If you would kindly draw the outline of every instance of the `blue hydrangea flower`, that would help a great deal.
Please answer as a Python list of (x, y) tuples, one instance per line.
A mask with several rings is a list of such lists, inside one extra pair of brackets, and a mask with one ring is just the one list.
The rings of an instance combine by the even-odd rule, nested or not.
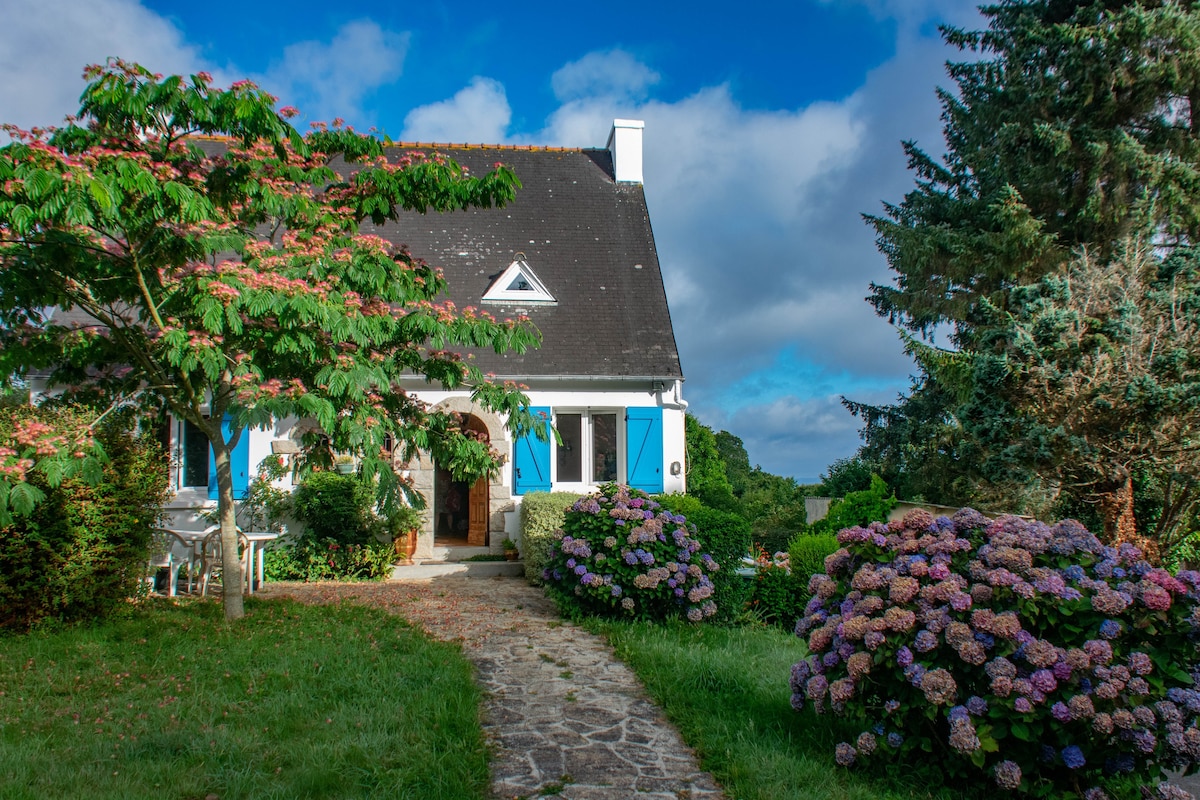
[(1077, 769), (1081, 767), (1086, 763), (1086, 759), (1082, 751), (1078, 746), (1072, 745), (1063, 748), (1061, 753), (1063, 762), (1069, 769)]

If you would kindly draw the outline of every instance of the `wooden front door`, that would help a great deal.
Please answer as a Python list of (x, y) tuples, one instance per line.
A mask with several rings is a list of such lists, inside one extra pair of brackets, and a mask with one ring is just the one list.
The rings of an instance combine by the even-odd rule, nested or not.
[(472, 486), (469, 493), (468, 512), (468, 545), (473, 546), (486, 546), (488, 542), (488, 523), (490, 514), (489, 491), (488, 477), (481, 477)]

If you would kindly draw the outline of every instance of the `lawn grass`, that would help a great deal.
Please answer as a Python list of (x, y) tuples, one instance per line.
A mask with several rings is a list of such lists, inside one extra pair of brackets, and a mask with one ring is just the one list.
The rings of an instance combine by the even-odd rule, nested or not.
[(432, 641), (399, 618), (361, 606), (306, 606), (287, 601), (247, 599), (247, 617), (227, 625), (218, 602), (160, 600), (136, 606), (120, 618), (95, 625), (0, 638), (0, 799), (67, 797), (178, 800), (257, 798), (483, 798), (488, 787), (487, 755), (479, 723), (480, 691), (472, 680), (472, 669), (456, 646)]
[(904, 765), (883, 776), (837, 767), (832, 759), (835, 744), (858, 736), (834, 717), (817, 715), (810, 708), (799, 714), (790, 708), (790, 666), (807, 654), (804, 642), (792, 635), (767, 627), (724, 627), (596, 621), (587, 624), (607, 637), (620, 657), (634, 669), (652, 696), (698, 754), (703, 765), (721, 784), (731, 800), (913, 800), (917, 798), (959, 798), (967, 795), (960, 790), (930, 793), (937, 765)]

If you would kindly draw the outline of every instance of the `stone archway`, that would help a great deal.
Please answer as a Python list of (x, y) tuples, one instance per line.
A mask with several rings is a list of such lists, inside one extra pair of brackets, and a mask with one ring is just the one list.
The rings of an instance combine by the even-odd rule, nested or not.
[[(482, 546), (499, 542), (504, 536), (504, 512), (511, 507), (511, 492), (499, 476), (489, 482), (486, 477), (472, 484), (453, 485), (445, 471), (440, 469), (427, 452), (421, 452), (417, 458), (401, 468), (407, 471), (415, 489), (425, 498), (427, 511), (418, 542), (417, 558), (431, 558), (445, 546)], [(465, 397), (451, 397), (435, 405), (433, 410), (455, 412), (464, 415), (467, 427), (487, 437), (493, 447), (507, 459), (511, 456), (506, 430), (496, 415), (479, 407)], [(449, 490), (459, 493), (457, 508), (448, 509), (446, 500)]]

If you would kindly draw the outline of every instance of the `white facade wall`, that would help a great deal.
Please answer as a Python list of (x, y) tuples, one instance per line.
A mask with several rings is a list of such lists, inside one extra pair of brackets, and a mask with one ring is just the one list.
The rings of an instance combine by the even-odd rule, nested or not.
[[(525, 390), (532, 407), (543, 407), (570, 412), (579, 411), (618, 412), (618, 475), (622, 482), (627, 481), (626, 445), (622, 411), (627, 408), (636, 407), (661, 406), (663, 410), (663, 461), (664, 493), (683, 493), (686, 489), (685, 481), (686, 463), (685, 457), (684, 420), (686, 404), (679, 400), (681, 381), (668, 381), (662, 391), (651, 392), (639, 387), (652, 385), (648, 380), (639, 382), (638, 389), (612, 381), (596, 381), (582, 389), (577, 385), (555, 388), (544, 386)], [(506, 463), (494, 483), (505, 487), (511, 492), (513, 487), (512, 462), (512, 437), (506, 430), (504, 443), (493, 441), (492, 445), (506, 458)], [(413, 393), (433, 406), (455, 397), (465, 397), (468, 393), (418, 390)], [(597, 489), (594, 483), (565, 483), (554, 479), (553, 489), (585, 493)], [(519, 505), (520, 495), (512, 499)]]
[[(169, 485), (173, 494), (164, 508), (167, 527), (183, 530), (202, 530), (210, 525), (201, 515), (216, 508), (217, 502), (209, 499), (207, 487), (191, 487), (182, 485), (183, 475), (183, 424), (172, 418), (170, 425), (170, 462)], [(268, 429), (249, 429), (243, 432), (248, 444), (248, 463), (251, 477), (257, 473), (258, 465), (266, 458), (274, 454), (273, 442), (291, 440), (296, 418), (287, 418), (276, 422)], [(281, 488), (291, 489), (293, 485), (291, 479), (286, 477), (276, 482)]]
[[(582, 389), (578, 385), (530, 389), (526, 391), (532, 407), (546, 407), (567, 412), (615, 412), (618, 416), (618, 477), (623, 483), (629, 479), (623, 413), (626, 408), (656, 406), (663, 407), (663, 469), (664, 493), (685, 492), (685, 456), (684, 419), (686, 404), (679, 399), (681, 381), (667, 381), (661, 391), (647, 391), (650, 381), (639, 381), (636, 387), (617, 381), (590, 381)], [(167, 526), (186, 530), (203, 529), (208, 524), (201, 515), (215, 507), (216, 502), (208, 498), (207, 487), (181, 487), (183, 454), (182, 424), (173, 420), (170, 431), (171, 467), (170, 485), (174, 493), (165, 508)], [(266, 429), (250, 429), (243, 433), (248, 442), (250, 472), (252, 477), (263, 459), (288, 449), (288, 443), (298, 441), (295, 418), (287, 418)], [(521, 495), (513, 495), (513, 439), (506, 429), (503, 441), (492, 441), (493, 447), (505, 457), (505, 464), (492, 482), (498, 496), (512, 498), (508, 510), (520, 505)], [(420, 399), (434, 406), (453, 400), (462, 403), (470, 393), (429, 390), (414, 391)], [(596, 484), (556, 482), (552, 489), (585, 493), (596, 489)], [(278, 482), (281, 488), (291, 488), (290, 478)], [(431, 506), (436, 498), (426, 497)]]

